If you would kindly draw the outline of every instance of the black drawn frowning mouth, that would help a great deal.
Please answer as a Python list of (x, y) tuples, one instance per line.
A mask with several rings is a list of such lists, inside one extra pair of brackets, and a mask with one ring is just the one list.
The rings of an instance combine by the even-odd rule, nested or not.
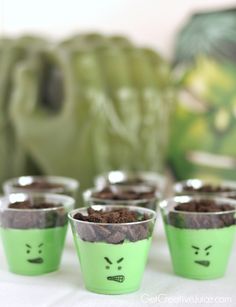
[(44, 263), (43, 262), (43, 258), (39, 257), (38, 258), (28, 259), (27, 261), (31, 263), (38, 264)]
[(210, 265), (210, 261), (204, 260), (196, 260), (195, 263), (196, 263), (203, 266), (208, 267)]

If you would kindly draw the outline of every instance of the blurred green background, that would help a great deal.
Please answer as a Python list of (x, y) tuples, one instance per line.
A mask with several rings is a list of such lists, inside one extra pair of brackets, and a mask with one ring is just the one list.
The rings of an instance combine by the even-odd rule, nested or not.
[(101, 34), (97, 32), (83, 33), (56, 40), (37, 35), (0, 38), (0, 185), (8, 178), (29, 174), (61, 175), (75, 178), (80, 181), (82, 190), (92, 185), (94, 176), (112, 169), (117, 169), (165, 172), (168, 167), (176, 179), (183, 179), (191, 177), (210, 178), (216, 177), (235, 179), (236, 153), (235, 139), (236, 113), (236, 9), (229, 9), (196, 13), (183, 25), (175, 39), (175, 49), (172, 61), (153, 49), (136, 44), (125, 36)]
[(0, 149), (1, 153), (0, 172), (0, 183), (8, 178), (26, 174), (62, 175), (75, 178), (80, 181), (82, 190), (92, 185), (94, 176), (100, 173), (114, 169), (163, 171), (167, 154), (169, 120), (174, 98), (174, 84), (168, 62), (152, 49), (138, 47), (125, 37), (119, 36), (105, 36), (98, 33), (90, 33), (77, 35), (56, 43), (34, 36), (27, 36), (14, 39), (2, 39), (0, 45), (0, 54), (1, 128)]

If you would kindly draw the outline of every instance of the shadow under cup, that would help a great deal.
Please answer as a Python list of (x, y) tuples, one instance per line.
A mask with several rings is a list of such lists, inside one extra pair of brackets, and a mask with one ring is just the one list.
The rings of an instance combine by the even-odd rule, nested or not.
[[(211, 196), (176, 196), (176, 197), (165, 200), (160, 203), (161, 210), (173, 266), (174, 272), (178, 275), (188, 278), (197, 279), (212, 279), (224, 276), (235, 237), (236, 225), (236, 200)], [(175, 205), (202, 200), (212, 200), (218, 205), (230, 205), (235, 208), (229, 211), (211, 212), (199, 212), (179, 211), (175, 210)]]
[(69, 215), (70, 222), (79, 259), (83, 278), (86, 288), (90, 291), (103, 294), (121, 294), (135, 291), (139, 289), (147, 260), (148, 252), (151, 244), (153, 229), (156, 217), (155, 211), (143, 208), (111, 205), (103, 206), (95, 205), (91, 208), (98, 210), (108, 211), (119, 208), (127, 208), (138, 213), (141, 216), (145, 215), (148, 219), (138, 222), (117, 224), (95, 223), (74, 219), (73, 217), (77, 212), (87, 215), (87, 208), (83, 208), (72, 211)]
[[(74, 206), (74, 199), (68, 196), (39, 193), (26, 194), (18, 193), (4, 197), (0, 199), (0, 211), (1, 233), (2, 240), (5, 253), (8, 264), (9, 270), (14, 273), (24, 275), (39, 275), (57, 270), (59, 267), (67, 230), (68, 219), (67, 214)], [(9, 208), (10, 204), (21, 202), (29, 201), (32, 205), (32, 209), (25, 209)], [(38, 204), (51, 204), (52, 208), (38, 209), (33, 208)]]

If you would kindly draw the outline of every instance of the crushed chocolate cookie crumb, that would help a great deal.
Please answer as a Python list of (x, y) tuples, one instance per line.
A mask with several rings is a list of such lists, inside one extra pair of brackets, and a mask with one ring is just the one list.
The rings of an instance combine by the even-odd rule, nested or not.
[[(176, 205), (174, 209), (176, 211), (171, 211), (166, 217), (167, 223), (179, 228), (200, 229), (221, 228), (230, 226), (236, 224), (235, 212), (225, 212), (228, 211), (234, 211), (235, 207), (229, 204), (217, 204), (214, 200), (204, 199), (202, 200), (193, 200), (189, 202)], [(200, 214), (205, 213), (207, 214)]]
[(12, 203), (7, 207), (14, 209), (44, 209), (57, 207), (61, 207), (63, 205), (50, 203), (42, 202), (36, 203), (34, 204), (28, 200), (25, 201)]
[[(38, 229), (48, 228), (66, 225), (67, 221), (67, 213), (64, 208), (61, 204), (55, 204), (48, 202), (48, 203), (44, 201), (32, 202), (29, 200), (24, 200), (26, 201), (11, 203), (7, 206), (10, 210), (4, 210), (2, 214), (1, 223), (3, 228), (23, 229), (40, 228)], [(52, 209), (57, 208), (54, 210), (48, 210), (44, 211), (39, 209)], [(11, 210), (12, 209), (20, 209), (18, 210)]]
[(142, 191), (142, 189), (138, 190), (137, 188), (135, 189), (131, 187), (123, 189), (114, 189), (110, 187), (106, 187), (101, 190), (102, 191), (94, 192), (92, 195), (92, 197), (105, 200), (131, 200), (148, 199), (155, 198), (155, 194), (156, 190), (154, 188), (150, 188), (146, 191)]
[(64, 188), (64, 185), (60, 184), (53, 183), (45, 181), (35, 181), (33, 182), (25, 185), (17, 184), (14, 185), (15, 188), (20, 188), (32, 190), (40, 190), (57, 189)]
[[(145, 223), (135, 223), (150, 219), (150, 216), (146, 214), (141, 214), (135, 211), (132, 211), (127, 208), (120, 208), (104, 211), (106, 210), (95, 210), (91, 207), (87, 209), (87, 216), (80, 213), (76, 213), (72, 218), (82, 221), (91, 222), (95, 224), (80, 224), (77, 229), (79, 235), (82, 240), (91, 242), (95, 242), (104, 241), (108, 243), (115, 244), (120, 244), (127, 240), (133, 242), (147, 238), (151, 235), (154, 223), (152, 221), (148, 221)], [(130, 223), (126, 225), (118, 225), (120, 224), (124, 224), (127, 223)], [(103, 225), (98, 224), (102, 223)]]
[(188, 185), (183, 186), (183, 190), (187, 192), (194, 192), (211, 193), (216, 193), (231, 192), (235, 191), (236, 192), (235, 190), (229, 187), (217, 185), (205, 184), (203, 184), (203, 185), (197, 188), (192, 186)]
[(206, 199), (207, 200), (193, 200), (189, 202), (185, 203), (179, 204), (175, 207), (175, 210), (179, 211), (198, 212), (217, 212), (234, 210), (234, 208), (232, 205), (226, 204), (217, 204), (215, 201)]
[(143, 214), (141, 216), (138, 212), (132, 211), (127, 208), (115, 208), (109, 211), (99, 210), (95, 210), (91, 207), (87, 208), (88, 215), (83, 215), (80, 213), (78, 213), (74, 215), (74, 219), (91, 222), (98, 223), (126, 223), (137, 222), (142, 221), (148, 219), (148, 216)]

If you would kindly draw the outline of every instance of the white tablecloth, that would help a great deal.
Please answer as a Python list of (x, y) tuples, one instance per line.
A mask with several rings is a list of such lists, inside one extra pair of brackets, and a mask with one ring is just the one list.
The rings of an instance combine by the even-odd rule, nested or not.
[(225, 277), (217, 280), (201, 281), (184, 279), (173, 275), (166, 240), (164, 234), (162, 223), (159, 218), (157, 225), (148, 261), (141, 288), (138, 292), (124, 295), (115, 295), (117, 296), (94, 294), (89, 292), (84, 288), (80, 272), (78, 261), (74, 247), (70, 228), (69, 228), (65, 249), (62, 260), (60, 271), (37, 277), (28, 277), (16, 275), (8, 272), (7, 267), (2, 248), (0, 250), (0, 306), (3, 307), (68, 307), (78, 306), (81, 307), (100, 306), (98, 307), (109, 306), (111, 307), (122, 306), (136, 307), (141, 306), (199, 306), (219, 306), (236, 307), (236, 245), (235, 245), (231, 256), (228, 270)]

